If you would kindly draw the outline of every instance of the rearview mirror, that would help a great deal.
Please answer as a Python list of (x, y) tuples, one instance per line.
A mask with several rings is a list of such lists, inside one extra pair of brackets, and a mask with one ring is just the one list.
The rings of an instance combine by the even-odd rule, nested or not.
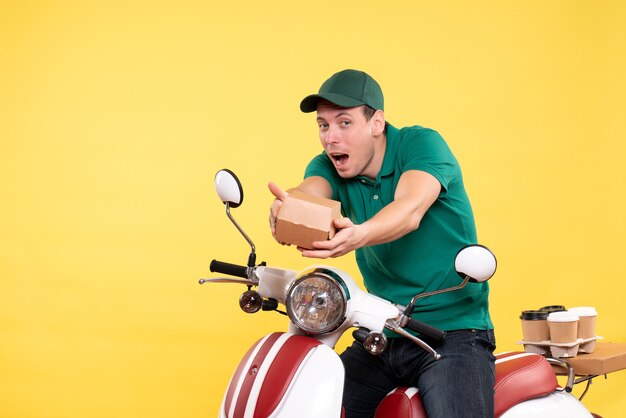
[(233, 172), (227, 169), (222, 169), (217, 172), (214, 180), (217, 193), (220, 198), (225, 205), (226, 214), (233, 224), (249, 244), (251, 248), (251, 252), (248, 259), (248, 267), (254, 267), (256, 260), (256, 256), (255, 247), (253, 242), (235, 220), (231, 214), (229, 209), (238, 207), (243, 201), (243, 189), (239, 180)]
[(455, 269), (462, 278), (469, 277), (471, 281), (478, 282), (483, 282), (489, 280), (495, 273), (497, 265), (496, 256), (486, 247), (481, 245), (476, 244), (465, 247), (459, 251), (455, 259)]
[(217, 194), (224, 204), (229, 204), (230, 208), (237, 208), (243, 201), (243, 189), (239, 180), (233, 172), (227, 169), (222, 169), (217, 172), (214, 181)]

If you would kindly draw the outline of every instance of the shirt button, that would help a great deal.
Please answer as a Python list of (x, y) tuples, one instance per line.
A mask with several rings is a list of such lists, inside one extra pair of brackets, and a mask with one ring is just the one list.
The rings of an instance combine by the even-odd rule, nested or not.
[(374, 199), (376, 200), (380, 197), (378, 195), (374, 195), (373, 198)]

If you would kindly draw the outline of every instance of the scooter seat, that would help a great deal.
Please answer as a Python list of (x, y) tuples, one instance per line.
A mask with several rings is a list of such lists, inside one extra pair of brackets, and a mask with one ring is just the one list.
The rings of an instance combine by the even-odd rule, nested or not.
[(395, 389), (387, 395), (379, 405), (375, 414), (375, 418), (427, 418), (421, 398), (418, 393), (418, 389), (413, 387), (400, 387)]
[(511, 407), (526, 400), (546, 395), (555, 391), (558, 386), (556, 376), (551, 366), (544, 357), (538, 354), (522, 352), (509, 352), (496, 355), (495, 413), (495, 417), (498, 417)]
[[(558, 382), (550, 364), (540, 355), (532, 353), (518, 352), (509, 352), (496, 355), (495, 411), (496, 418), (515, 405), (526, 400), (546, 395), (554, 391), (558, 386)], [(397, 388), (386, 396), (376, 410), (375, 418), (427, 418), (417, 388)]]

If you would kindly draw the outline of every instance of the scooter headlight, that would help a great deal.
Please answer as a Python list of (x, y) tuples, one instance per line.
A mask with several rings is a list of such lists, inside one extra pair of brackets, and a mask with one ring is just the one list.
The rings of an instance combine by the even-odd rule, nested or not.
[(335, 273), (324, 269), (319, 269), (305, 275), (294, 282), (287, 292), (286, 303), (287, 312), (292, 322), (300, 329), (309, 334), (323, 334), (334, 330), (340, 326), (345, 319), (347, 304), (347, 289), (341, 280), (334, 279)]

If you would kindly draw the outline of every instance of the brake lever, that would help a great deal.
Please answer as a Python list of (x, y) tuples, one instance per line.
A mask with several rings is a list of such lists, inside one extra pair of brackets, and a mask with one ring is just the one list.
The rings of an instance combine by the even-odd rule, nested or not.
[(422, 348), (428, 352), (432, 354), (435, 360), (439, 360), (442, 356), (428, 344), (419, 338), (411, 334), (404, 329), (394, 320), (388, 320), (385, 325), (386, 328), (396, 333), (409, 339), (417, 344)]
[(255, 283), (249, 280), (243, 279), (221, 278), (214, 278), (208, 279), (202, 278), (198, 280), (199, 285), (200, 284), (209, 283), (230, 283), (243, 284), (247, 286), (255, 286), (259, 283)]

